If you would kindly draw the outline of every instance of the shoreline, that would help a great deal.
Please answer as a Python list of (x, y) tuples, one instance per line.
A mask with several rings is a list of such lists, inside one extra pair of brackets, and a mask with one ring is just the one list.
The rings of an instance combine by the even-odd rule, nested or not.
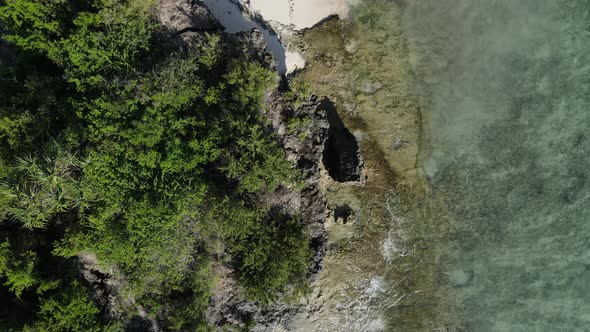
[(258, 14), (267, 21), (277, 23), (290, 29), (296, 31), (300, 31), (311, 28), (333, 16), (337, 16), (344, 19), (348, 16), (350, 0), (240, 0), (252, 11)]
[[(291, 321), (280, 323), (284, 329), (295, 331), (333, 331), (336, 325), (339, 331), (418, 331), (457, 325), (456, 319), (444, 313), (450, 297), (447, 289), (440, 286), (438, 254), (433, 246), (423, 242), (424, 230), (414, 226), (432, 222), (426, 214), (435, 202), (430, 202), (428, 179), (422, 167), (424, 154), (423, 140), (425, 136), (421, 108), (427, 103), (423, 96), (417, 95), (407, 36), (402, 23), (402, 9), (395, 4), (384, 3), (382, 8), (351, 7), (352, 18), (331, 17), (301, 31), (279, 30), (282, 38), (275, 36), (284, 51), (302, 54), (305, 67), (298, 68), (291, 79), (309, 84), (314, 94), (330, 98), (345, 126), (352, 132), (359, 144), (367, 178), (363, 184), (340, 183), (333, 180), (323, 168), (321, 184), (327, 199), (327, 218), (325, 223), (328, 249), (323, 262), (324, 267), (312, 285), (312, 293), (301, 303), (304, 309)], [(260, 30), (267, 23), (275, 29), (284, 29), (279, 23), (269, 21), (257, 17)], [(375, 28), (372, 21), (364, 22), (358, 16), (375, 14), (381, 28)], [(334, 212), (344, 208), (350, 212), (349, 222), (343, 222)]]
[[(454, 290), (449, 283), (449, 276), (442, 270), (453, 226), (437, 219), (438, 211), (444, 209), (444, 203), (432, 191), (428, 176), (423, 168), (428, 146), (422, 111), (429, 103), (429, 93), (424, 91), (410, 52), (410, 41), (403, 23), (403, 9), (393, 3), (372, 3), (374, 7), (366, 6), (352, 7), (349, 20), (332, 19), (304, 32), (298, 41), (308, 65), (296, 78), (311, 84), (312, 90), (333, 100), (344, 123), (358, 139), (368, 178), (363, 186), (350, 186), (328, 180), (324, 182), (329, 207), (350, 206), (355, 213), (355, 225), (326, 222), (329, 245), (322, 276), (316, 285), (329, 293), (312, 301), (321, 310), (300, 321), (307, 324), (296, 330), (333, 331), (333, 326), (339, 326), (338, 331), (429, 331), (442, 329), (459, 330), (463, 327), (461, 309), (455, 301)], [(367, 15), (376, 15), (373, 22), (359, 20)]]
[[(308, 65), (296, 78), (309, 83), (314, 91), (333, 100), (343, 121), (359, 141), (368, 179), (363, 186), (352, 186), (335, 182), (328, 179), (324, 181), (329, 206), (350, 206), (355, 213), (355, 225), (327, 223), (329, 248), (317, 287), (327, 293), (312, 301), (310, 305), (322, 308), (308, 318), (301, 319), (297, 331), (314, 330), (331, 332), (335, 323), (339, 331), (381, 331), (391, 329), (389, 311), (393, 306), (401, 305), (411, 297), (411, 285), (397, 285), (392, 274), (403, 275), (404, 271), (397, 271), (396, 265), (405, 266), (400, 260), (407, 260), (407, 250), (411, 250), (400, 232), (400, 226), (391, 214), (388, 203), (401, 197), (416, 197), (419, 201), (426, 193), (419, 169), (419, 152), (422, 136), (421, 117), (417, 98), (410, 93), (411, 76), (405, 46), (396, 48), (383, 58), (369, 38), (363, 39), (370, 31), (355, 22), (332, 19), (304, 32), (300, 44)], [(388, 42), (392, 45), (405, 45), (404, 36), (398, 21), (387, 28), (398, 29), (395, 37)], [(392, 15), (400, 15), (397, 8), (389, 6)]]

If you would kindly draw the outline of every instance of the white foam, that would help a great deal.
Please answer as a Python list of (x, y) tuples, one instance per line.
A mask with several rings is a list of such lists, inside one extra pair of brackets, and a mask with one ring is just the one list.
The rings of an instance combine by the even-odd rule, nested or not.
[(370, 281), (369, 284), (365, 290), (365, 294), (370, 298), (374, 298), (383, 293), (386, 292), (387, 288), (387, 283), (384, 278), (385, 277), (379, 276), (375, 276), (377, 277), (373, 277)]
[(304, 59), (300, 53), (287, 50), (285, 53), (286, 73), (292, 73), (305, 67), (306, 63)]
[(388, 264), (390, 262), (394, 259), (395, 255), (398, 251), (396, 247), (392, 237), (388, 236), (384, 241), (382, 245), (382, 255), (384, 259)]

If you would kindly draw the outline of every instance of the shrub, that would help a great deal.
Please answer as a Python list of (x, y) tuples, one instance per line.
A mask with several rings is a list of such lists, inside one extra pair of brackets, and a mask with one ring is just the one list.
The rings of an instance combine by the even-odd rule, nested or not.
[(103, 325), (97, 321), (99, 310), (89, 298), (86, 290), (78, 282), (74, 282), (65, 288), (61, 288), (59, 292), (54, 295), (46, 297), (42, 297), (40, 303), (40, 310), (37, 314), (38, 318), (34, 325), (26, 327), (23, 331), (38, 332), (113, 332), (121, 330), (121, 326), (117, 324), (109, 324)]
[(237, 204), (226, 206), (231, 203), (227, 200), (224, 204), (217, 206), (214, 219), (210, 224), (217, 222), (223, 224), (221, 236), (225, 239), (234, 265), (237, 269), (239, 281), (250, 299), (266, 303), (276, 299), (278, 294), (286, 290), (286, 286), (292, 286), (295, 292), (301, 291), (304, 287), (312, 252), (303, 224), (297, 219), (276, 208), (265, 211), (261, 210), (255, 211)]
[[(119, 295), (132, 298), (170, 329), (201, 328), (210, 290), (210, 279), (206, 277), (214, 239), (205, 233), (217, 229), (235, 263), (242, 284), (254, 299), (269, 300), (288, 283), (300, 282), (305, 275), (310, 251), (301, 224), (293, 219), (272, 218), (256, 202), (255, 195), (299, 183), (301, 175), (287, 159), (261, 112), (265, 91), (275, 83), (272, 73), (251, 58), (227, 56), (221, 35), (209, 34), (196, 52), (160, 49), (153, 55), (156, 27), (150, 8), (152, 1), (133, 0), (49, 1), (10, 0), (0, 3), (1, 29), (15, 51), (16, 63), (0, 63), (0, 223), (11, 220), (25, 227), (29, 240), (14, 236), (25, 249), (18, 251), (4, 245), (0, 254), (0, 271), (16, 295), (37, 288), (38, 316), (28, 330), (98, 331), (112, 327), (95, 322), (100, 309), (93, 306), (83, 285), (74, 281), (74, 270), (53, 268), (46, 261), (72, 261), (83, 252), (94, 252), (103, 266), (116, 266), (127, 282)], [(211, 214), (228, 215), (225, 221)], [(237, 215), (230, 211), (238, 205)]]

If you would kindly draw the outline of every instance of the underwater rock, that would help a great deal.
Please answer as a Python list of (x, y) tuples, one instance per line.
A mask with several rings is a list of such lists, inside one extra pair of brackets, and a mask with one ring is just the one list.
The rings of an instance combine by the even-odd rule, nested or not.
[(364, 81), (358, 86), (358, 90), (362, 92), (367, 95), (373, 95), (383, 87), (383, 85), (379, 82)]
[(358, 41), (353, 39), (354, 40), (350, 40), (345, 43), (345, 51), (349, 54), (355, 54), (357, 51), (359, 46), (359, 42)]
[(458, 288), (465, 287), (470, 285), (472, 281), (474, 276), (474, 272), (471, 270), (469, 270), (458, 269), (453, 271), (446, 273), (448, 277), (449, 280), (454, 287)]
[(404, 144), (408, 143), (410, 142), (400, 136), (396, 136), (394, 139), (392, 148), (394, 149), (392, 150), (398, 150), (402, 148)]

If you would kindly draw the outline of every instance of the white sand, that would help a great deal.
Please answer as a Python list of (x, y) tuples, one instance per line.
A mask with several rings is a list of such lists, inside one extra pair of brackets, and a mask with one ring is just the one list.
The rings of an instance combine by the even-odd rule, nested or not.
[(249, 8), (255, 12), (259, 13), (266, 21), (273, 21), (278, 22), (285, 25), (289, 25), (291, 21), (290, 10), (290, 0), (249, 0)]
[(257, 23), (251, 20), (241, 12), (240, 8), (235, 4), (228, 0), (203, 0), (203, 2), (209, 9), (213, 15), (224, 27), (226, 32), (235, 33), (245, 31), (250, 31), (257, 28), (263, 35), (267, 44), (267, 50), (272, 54), (277, 66), (277, 71), (281, 74), (290, 74), (295, 70), (305, 67), (305, 62), (299, 53), (286, 52), (278, 36), (270, 33)]
[(266, 21), (275, 21), (284, 25), (292, 26), (293, 29), (298, 30), (309, 28), (326, 18), (333, 15), (337, 15), (341, 18), (345, 18), (348, 14), (349, 4), (349, 0), (250, 0), (250, 8), (254, 11), (259, 13)]
[(287, 50), (285, 53), (285, 57), (286, 73), (289, 74), (294, 72), (297, 70), (303, 69), (305, 67), (306, 63), (304, 59), (300, 53)]
[[(254, 12), (260, 14), (265, 21), (278, 23), (294, 30), (299, 30), (311, 27), (328, 17), (334, 15), (344, 18), (348, 15), (349, 2), (358, 0), (239, 0), (243, 5), (247, 6)], [(242, 31), (249, 31), (255, 28), (262, 32), (268, 45), (268, 51), (272, 53), (277, 65), (277, 69), (280, 74), (288, 74), (305, 67), (305, 62), (301, 54), (289, 49), (285, 50), (278, 36), (270, 33), (257, 23), (251, 20), (241, 12), (240, 8), (229, 0), (202, 0), (225, 28), (227, 32), (234, 33)]]

